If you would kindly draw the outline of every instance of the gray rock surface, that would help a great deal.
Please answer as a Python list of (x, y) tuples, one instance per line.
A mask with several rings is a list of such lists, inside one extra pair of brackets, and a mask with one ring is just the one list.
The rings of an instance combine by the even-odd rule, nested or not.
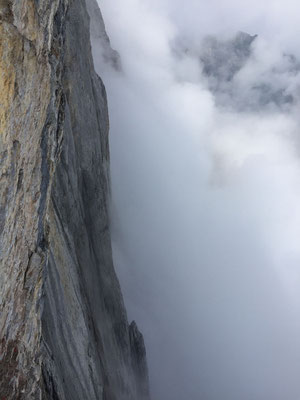
[[(134, 323), (129, 326), (120, 288), (113, 266), (108, 218), (109, 196), (109, 176), (108, 113), (105, 89), (101, 80), (94, 71), (90, 42), (90, 21), (84, 0), (20, 0), (16, 1), (0, 0), (0, 254), (0, 399), (36, 399), (83, 400), (95, 399), (138, 400), (149, 399), (149, 390), (145, 348), (142, 336)], [(91, 29), (101, 31), (108, 47), (108, 41), (100, 12), (95, 1), (89, 1), (87, 6), (96, 8), (99, 26), (95, 21)]]
[[(119, 53), (111, 47), (110, 40), (106, 32), (104, 23), (102, 15), (96, 0), (86, 0), (87, 10), (90, 17), (90, 26), (91, 42), (92, 44), (95, 62), (99, 61), (102, 63), (109, 64), (113, 68), (118, 71), (122, 71), (121, 59)], [(101, 72), (101, 66), (99, 66), (100, 70)]]

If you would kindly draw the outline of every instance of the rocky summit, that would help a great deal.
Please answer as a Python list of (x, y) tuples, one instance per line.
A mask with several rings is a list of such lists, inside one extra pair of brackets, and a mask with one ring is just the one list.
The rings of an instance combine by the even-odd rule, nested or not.
[[(111, 47), (96, 0), (0, 0), (0, 400), (40, 399), (71, 400), (149, 400), (149, 389), (145, 347), (143, 339), (135, 323), (129, 325), (118, 280), (113, 267), (109, 220), (109, 146), (108, 137), (109, 123), (105, 87), (94, 69), (90, 40), (90, 29), (102, 44), (104, 57), (117, 69), (121, 68), (118, 54)], [(94, 12), (92, 25), (88, 12)]]

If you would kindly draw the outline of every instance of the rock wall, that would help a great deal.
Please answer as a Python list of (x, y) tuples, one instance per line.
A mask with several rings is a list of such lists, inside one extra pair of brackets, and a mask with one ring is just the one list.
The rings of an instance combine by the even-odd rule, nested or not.
[[(109, 174), (108, 115), (105, 89), (101, 80), (94, 71), (90, 42), (90, 21), (84, 0), (0, 0), (0, 399), (42, 399), (77, 400), (101, 399), (110, 400), (149, 399), (147, 367), (143, 339), (134, 323), (129, 326), (118, 281), (114, 271), (112, 260), (108, 215), (109, 199)], [(105, 32), (102, 17), (95, 0), (89, 0), (88, 6), (97, 9), (100, 31)]]

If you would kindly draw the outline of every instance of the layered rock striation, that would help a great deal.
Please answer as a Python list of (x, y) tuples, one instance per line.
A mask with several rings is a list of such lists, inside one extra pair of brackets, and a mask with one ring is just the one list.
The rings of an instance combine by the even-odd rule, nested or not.
[[(90, 42), (90, 21), (85, 0), (0, 0), (0, 399), (112, 400), (149, 399), (148, 376), (144, 343), (135, 323), (129, 325), (118, 280), (113, 267), (108, 216), (109, 198), (109, 152), (108, 135), (109, 123), (105, 87), (94, 71)], [(101, 32), (106, 44), (105, 53), (118, 58), (114, 51), (109, 52), (109, 43), (96, 1), (88, 0), (89, 9), (97, 10), (99, 26), (92, 26)]]

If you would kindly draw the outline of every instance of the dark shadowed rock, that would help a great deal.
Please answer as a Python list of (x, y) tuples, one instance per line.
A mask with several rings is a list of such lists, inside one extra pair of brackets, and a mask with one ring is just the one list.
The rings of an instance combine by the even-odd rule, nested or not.
[(130, 325), (129, 328), (130, 344), (131, 348), (132, 366), (135, 373), (138, 378), (137, 381), (139, 388), (138, 390), (142, 395), (141, 399), (146, 399), (149, 395), (148, 369), (146, 359), (146, 350), (144, 342), (143, 336), (138, 329), (138, 328), (134, 320)]

